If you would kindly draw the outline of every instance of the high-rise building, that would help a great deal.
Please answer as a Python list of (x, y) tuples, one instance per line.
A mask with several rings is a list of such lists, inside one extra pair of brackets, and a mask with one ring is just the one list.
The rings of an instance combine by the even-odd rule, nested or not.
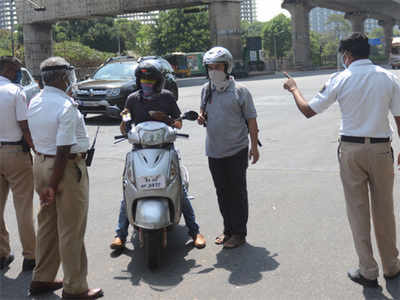
[[(250, 22), (251, 23), (255, 21), (256, 21), (257, 17), (256, 10), (256, 0), (241, 0), (241, 20)], [(153, 11), (149, 12), (145, 12), (132, 14), (128, 14), (117, 16), (121, 18), (126, 18), (130, 20), (137, 20), (141, 22), (143, 24), (154, 24), (157, 19), (158, 19), (159, 11)]]
[(16, 13), (15, 2), (12, 0), (0, 0), (0, 29), (10, 29), (11, 27), (11, 22), (13, 22), (15, 26), (17, 23), (17, 17)]
[(120, 18), (125, 18), (131, 20), (136, 20), (142, 23), (143, 24), (154, 24), (157, 19), (158, 19), (159, 11), (152, 11), (150, 12), (144, 12), (132, 14), (128, 14), (117, 16)]
[[(327, 24), (329, 16), (335, 14), (344, 15), (344, 12), (336, 11), (324, 8), (317, 7), (312, 9), (309, 16), (310, 20), (310, 29), (316, 32), (322, 33), (334, 30), (334, 24)], [(364, 23), (364, 29), (367, 34), (379, 26), (377, 20), (373, 19), (367, 19)]]
[(251, 23), (255, 22), (257, 20), (256, 7), (256, 0), (242, 0), (241, 3), (241, 20), (250, 22)]

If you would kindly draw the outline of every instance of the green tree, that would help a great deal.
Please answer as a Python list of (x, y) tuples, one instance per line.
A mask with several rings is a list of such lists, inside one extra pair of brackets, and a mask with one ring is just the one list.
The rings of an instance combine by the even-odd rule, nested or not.
[(312, 62), (313, 66), (320, 66), (322, 63), (323, 43), (322, 45), (322, 36), (321, 34), (317, 32), (311, 31), (310, 34), (310, 42), (311, 50)]
[(159, 17), (152, 29), (151, 39), (151, 48), (156, 54), (161, 55), (171, 52), (179, 51), (184, 52), (204, 51), (210, 47), (210, 38), (208, 13), (204, 11), (193, 13), (185, 13), (184, 9), (171, 9), (171, 10), (160, 12)]
[(264, 46), (264, 48), (268, 53), (270, 57), (275, 56), (275, 48), (277, 58), (281, 58), (287, 55), (291, 48), (291, 20), (283, 14), (280, 14), (269, 21), (265, 23), (262, 33)]
[(78, 42), (64, 41), (65, 42), (55, 43), (54, 48), (54, 55), (63, 57), (73, 65), (79, 67), (96, 67), (103, 63), (106, 59), (113, 56), (113, 53), (100, 52), (82, 44)]
[(148, 25), (142, 25), (137, 33), (136, 40), (136, 44), (133, 50), (139, 56), (152, 55), (157, 53), (151, 49), (151, 42), (153, 39), (154, 34), (152, 26), (147, 24)]
[(326, 25), (330, 25), (334, 28), (333, 29), (332, 31), (336, 34), (336, 39), (339, 40), (344, 38), (348, 36), (352, 31), (351, 25), (349, 21), (344, 18), (344, 15), (338, 14), (333, 14), (329, 16), (327, 20)]
[(246, 39), (249, 37), (262, 37), (263, 26), (264, 27), (265, 26), (265, 22), (256, 22), (250, 23), (246, 21), (242, 21), (241, 24), (241, 37), (243, 45), (246, 45)]

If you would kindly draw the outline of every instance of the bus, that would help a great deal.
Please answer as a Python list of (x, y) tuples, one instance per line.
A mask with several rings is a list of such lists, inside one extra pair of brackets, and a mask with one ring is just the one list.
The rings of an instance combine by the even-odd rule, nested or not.
[(189, 67), (187, 58), (185, 54), (185, 53), (177, 52), (169, 54), (168, 54), (163, 57), (171, 64), (177, 77), (187, 77), (191, 76), (191, 72)]
[(400, 37), (394, 37), (392, 41), (392, 44), (390, 56), (390, 63), (393, 69), (397, 69), (400, 68)]

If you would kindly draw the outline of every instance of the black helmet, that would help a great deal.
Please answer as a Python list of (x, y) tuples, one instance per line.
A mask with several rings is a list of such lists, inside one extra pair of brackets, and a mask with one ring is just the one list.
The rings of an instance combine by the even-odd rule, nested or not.
[(143, 79), (151, 80), (155, 80), (156, 82), (154, 86), (154, 91), (158, 93), (163, 89), (165, 81), (165, 79), (161, 71), (161, 67), (159, 63), (157, 61), (153, 60), (149, 59), (151, 60), (146, 60), (140, 61), (135, 71), (136, 83), (138, 89), (141, 89), (141, 85), (140, 80)]

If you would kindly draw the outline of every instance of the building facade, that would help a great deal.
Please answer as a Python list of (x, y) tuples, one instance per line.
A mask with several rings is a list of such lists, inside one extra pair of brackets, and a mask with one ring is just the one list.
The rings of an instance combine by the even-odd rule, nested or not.
[(257, 19), (257, 13), (256, 4), (256, 0), (242, 0), (241, 3), (241, 19), (242, 21), (246, 21), (252, 23), (256, 21)]
[(142, 23), (143, 24), (154, 24), (157, 19), (158, 19), (159, 11), (152, 11), (150, 12), (144, 12), (132, 14), (128, 14), (117, 16), (120, 18), (125, 18), (129, 20), (136, 20)]
[[(310, 20), (310, 29), (315, 32), (324, 33), (329, 31), (334, 30), (334, 24), (327, 24), (329, 16), (335, 14), (344, 15), (344, 12), (336, 11), (324, 8), (317, 7), (312, 9), (309, 16)], [(367, 34), (379, 26), (377, 20), (373, 19), (367, 19), (364, 23), (364, 29)]]
[[(241, 3), (241, 20), (250, 22), (251, 23), (256, 21), (257, 17), (256, 0), (242, 0)], [(143, 24), (154, 24), (157, 19), (158, 19), (159, 11), (152, 11), (150, 12), (145, 12), (141, 13), (129, 14), (118, 16), (120, 18), (126, 18), (130, 20), (137, 20), (141, 22)]]
[(12, 0), (0, 0), (0, 29), (4, 29), (8, 30), (11, 29), (11, 25), (13, 22), (15, 28), (17, 27), (15, 27), (17, 23), (17, 18), (15, 6), (15, 2)]

